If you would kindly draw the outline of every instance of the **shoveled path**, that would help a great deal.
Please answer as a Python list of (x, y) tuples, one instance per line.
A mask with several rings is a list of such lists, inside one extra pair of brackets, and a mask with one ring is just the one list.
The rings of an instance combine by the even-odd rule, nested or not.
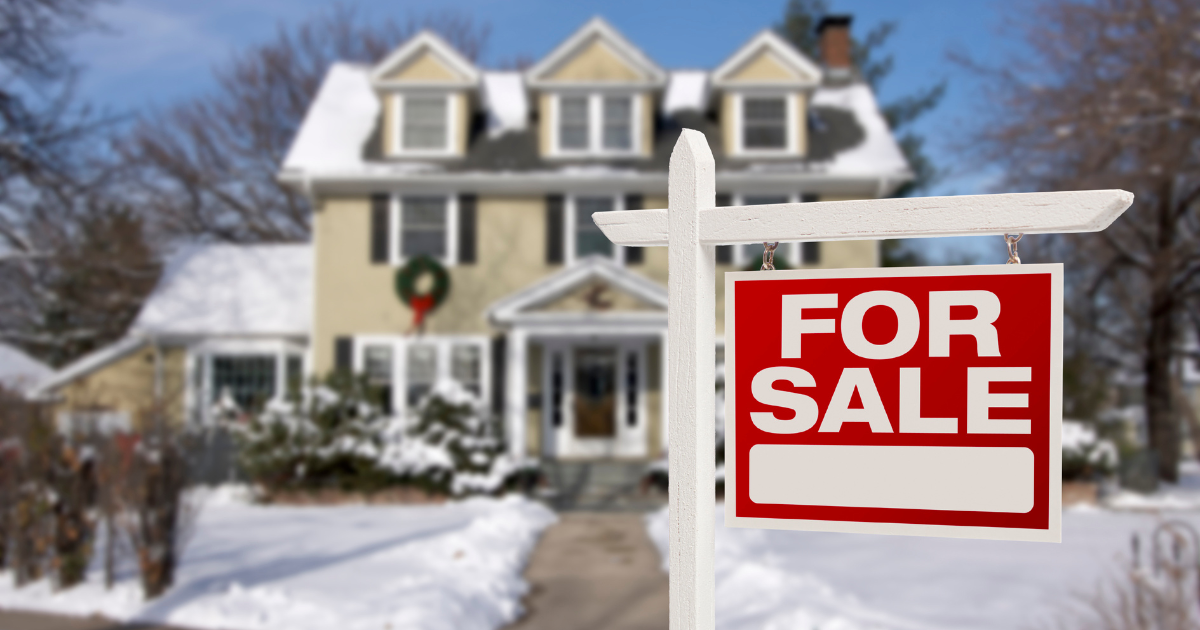
[(560, 521), (545, 532), (533, 554), (525, 576), (532, 589), (525, 602), (527, 614), (509, 630), (665, 630), (668, 626), (668, 578), (661, 568), (660, 555), (647, 536), (642, 514), (569, 512), (560, 514)]
[(177, 630), (166, 626), (138, 624), (127, 625), (98, 617), (76, 617), (52, 615), (9, 610), (0, 610), (0, 630)]

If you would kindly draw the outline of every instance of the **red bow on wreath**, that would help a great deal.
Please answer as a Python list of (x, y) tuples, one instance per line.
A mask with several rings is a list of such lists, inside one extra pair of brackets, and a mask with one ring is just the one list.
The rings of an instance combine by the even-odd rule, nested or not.
[[(435, 309), (446, 299), (450, 286), (450, 277), (445, 268), (436, 260), (426, 255), (421, 255), (411, 259), (397, 271), (395, 278), (395, 288), (399, 297), (413, 312), (413, 324), (408, 333), (415, 331), (423, 332), (426, 315)], [(432, 286), (428, 292), (418, 294), (416, 287), (418, 280), (425, 274), (432, 275)]]

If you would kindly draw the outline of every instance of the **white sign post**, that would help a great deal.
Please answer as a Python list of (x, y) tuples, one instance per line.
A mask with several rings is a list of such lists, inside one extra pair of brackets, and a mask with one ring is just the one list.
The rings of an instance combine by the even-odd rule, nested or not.
[(770, 241), (820, 241), (1020, 233), (1086, 232), (1103, 230), (1132, 203), (1133, 194), (1119, 190), (891, 199), (715, 207), (715, 162), (703, 133), (685, 128), (676, 144), (669, 165), (669, 208), (595, 213), (592, 218), (613, 244), (628, 246), (669, 246), (668, 321), (670, 560), (669, 617), (671, 630), (713, 630), (715, 626), (714, 569), (715, 464), (714, 459), (715, 245)]

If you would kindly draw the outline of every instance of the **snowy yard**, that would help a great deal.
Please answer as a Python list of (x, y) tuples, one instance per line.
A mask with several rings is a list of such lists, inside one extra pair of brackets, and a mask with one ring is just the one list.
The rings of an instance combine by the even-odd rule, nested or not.
[(44, 581), (16, 591), (10, 574), (0, 572), (0, 607), (83, 615), (98, 613), (115, 619), (162, 622), (199, 628), (296, 630), (317, 629), (496, 629), (517, 618), (527, 586), (520, 575), (541, 531), (556, 518), (543, 506), (521, 499), (473, 499), (440, 506), (404, 506), (273, 507), (248, 505), (218, 492), (201, 510), (174, 587), (158, 601), (142, 602), (132, 565), (125, 568), (121, 582), (111, 591), (104, 590), (97, 561), (85, 585), (55, 594)]
[[(723, 506), (718, 506), (716, 538), (717, 618), (720, 630), (808, 628), (824, 630), (925, 629), (952, 630), (967, 628), (985, 630), (1053, 627), (1051, 621), (1079, 601), (1074, 597), (1092, 593), (1099, 582), (1128, 565), (1131, 533), (1147, 535), (1162, 518), (1179, 518), (1200, 528), (1200, 511), (1172, 512), (1161, 515), (1092, 509), (1065, 510), (1062, 544), (1010, 542), (736, 529), (723, 528)], [(668, 512), (664, 509), (647, 517), (649, 533), (661, 552), (666, 546)]]

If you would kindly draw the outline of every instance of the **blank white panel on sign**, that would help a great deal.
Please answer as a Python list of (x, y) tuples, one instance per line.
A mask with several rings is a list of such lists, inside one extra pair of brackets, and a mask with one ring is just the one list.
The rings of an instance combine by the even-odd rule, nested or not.
[(1025, 447), (979, 447), (757, 444), (750, 449), (748, 478), (750, 499), (755, 503), (795, 505), (1024, 513), (1034, 507), (1034, 453)]

